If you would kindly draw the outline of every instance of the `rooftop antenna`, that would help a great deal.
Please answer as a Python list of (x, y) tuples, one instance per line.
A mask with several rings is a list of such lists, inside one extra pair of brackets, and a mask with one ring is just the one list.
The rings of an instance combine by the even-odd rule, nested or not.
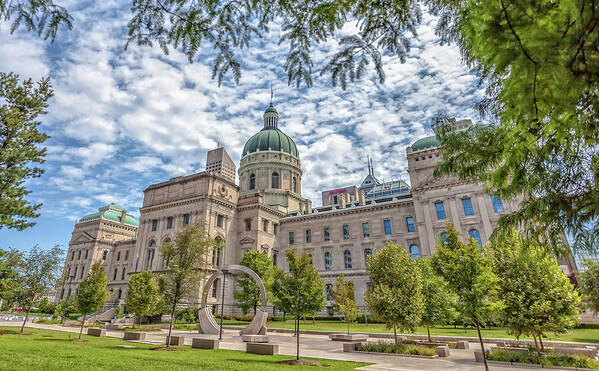
[(274, 92), (272, 86), (272, 84), (270, 84), (270, 91), (271, 95), (270, 104), (271, 108), (273, 105), (273, 100)]

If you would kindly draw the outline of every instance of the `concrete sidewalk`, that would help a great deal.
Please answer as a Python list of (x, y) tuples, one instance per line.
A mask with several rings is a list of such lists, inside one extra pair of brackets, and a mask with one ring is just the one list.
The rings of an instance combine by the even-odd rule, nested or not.
[[(474, 362), (474, 349), (481, 349), (478, 343), (470, 343), (470, 349), (462, 350), (451, 349), (451, 357), (443, 358), (425, 359), (396, 356), (378, 355), (342, 352), (342, 342), (329, 341), (328, 336), (318, 335), (302, 335), (300, 337), (300, 353), (302, 357), (308, 357), (361, 362), (374, 364), (360, 368), (360, 370), (408, 370), (437, 371), (441, 370), (470, 371), (482, 371), (485, 367)], [(296, 348), (296, 338), (290, 334), (269, 334), (271, 342), (279, 344), (279, 352), (283, 355), (295, 356)], [(221, 349), (245, 351), (245, 345), (241, 340), (238, 330), (228, 330), (224, 331), (223, 340), (220, 345)], [(26, 327), (54, 330), (78, 334), (80, 328), (32, 323), (28, 323)], [(147, 332), (144, 343), (161, 344), (166, 343), (167, 330), (158, 332)], [(205, 335), (200, 335), (193, 331), (173, 330), (173, 335), (185, 336), (185, 345), (191, 345), (193, 337), (217, 338), (215, 336)], [(501, 367), (491, 366), (492, 370), (502, 371), (506, 370), (538, 370), (538, 367)], [(117, 338), (123, 338), (124, 332), (120, 331), (107, 330), (107, 336)], [(0, 326), (15, 326), (15, 322), (0, 322)]]

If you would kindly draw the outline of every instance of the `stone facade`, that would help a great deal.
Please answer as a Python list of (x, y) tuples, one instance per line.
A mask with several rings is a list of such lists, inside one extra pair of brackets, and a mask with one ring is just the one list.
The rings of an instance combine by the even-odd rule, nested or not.
[[(402, 181), (379, 183), (369, 160), (369, 172), (361, 187), (353, 186), (323, 192), (323, 206), (312, 209), (312, 203), (301, 195), (302, 170), (298, 151), (293, 141), (278, 128), (279, 115), (271, 104), (264, 115), (264, 129), (248, 140), (240, 161), (238, 186), (235, 181), (235, 166), (224, 147), (208, 152), (205, 171), (151, 185), (145, 191), (138, 225), (122, 208), (112, 205), (82, 219), (75, 225), (65, 264), (65, 279), (59, 299), (74, 292), (93, 261), (102, 261), (105, 266), (114, 303), (123, 304), (130, 275), (148, 269), (158, 273), (166, 268), (159, 251), (160, 244), (171, 239), (189, 223), (202, 223), (212, 236), (227, 240), (222, 252), (208, 256), (214, 267), (239, 263), (245, 251), (260, 250), (269, 254), (280, 268), (286, 269), (285, 252), (291, 248), (304, 249), (312, 254), (314, 265), (330, 289), (341, 272), (355, 283), (357, 305), (365, 306), (363, 294), (368, 286), (366, 260), (369, 254), (383, 247), (387, 241), (400, 244), (415, 257), (428, 256), (433, 253), (449, 222), (464, 236), (469, 236), (483, 243), (488, 240), (501, 214), (515, 209), (518, 204), (503, 201), (485, 193), (481, 185), (462, 182), (456, 179), (433, 177), (433, 170), (441, 159), (438, 143), (434, 137), (423, 138), (406, 149), (411, 189)], [(212, 303), (219, 303), (221, 284), (217, 279), (209, 297)], [(232, 279), (225, 289), (226, 303), (232, 303)], [(458, 121), (461, 128), (473, 125), (469, 120)], [(190, 304), (198, 304), (192, 297)], [(364, 197), (365, 192), (372, 195), (368, 198)], [(372, 193), (379, 188), (380, 194)]]

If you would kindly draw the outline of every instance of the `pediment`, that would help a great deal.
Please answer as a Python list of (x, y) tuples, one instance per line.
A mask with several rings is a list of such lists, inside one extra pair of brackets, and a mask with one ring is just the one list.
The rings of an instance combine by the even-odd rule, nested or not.
[(248, 244), (254, 244), (255, 242), (255, 240), (249, 237), (244, 237), (239, 241), (241, 245)]
[(425, 181), (416, 188), (419, 190), (430, 188), (434, 188), (442, 186), (447, 186), (459, 183), (459, 179), (455, 177), (451, 176), (447, 176), (437, 177), (431, 176)]
[(75, 237), (71, 240), (71, 244), (78, 244), (93, 241), (94, 239), (94, 237), (90, 235), (86, 232), (83, 232)]

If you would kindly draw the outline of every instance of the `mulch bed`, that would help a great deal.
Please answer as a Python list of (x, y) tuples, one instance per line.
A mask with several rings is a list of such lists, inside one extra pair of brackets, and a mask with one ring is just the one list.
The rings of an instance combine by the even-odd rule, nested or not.
[(295, 360), (289, 360), (281, 361), (278, 363), (289, 365), (311, 366), (320, 367), (330, 367), (327, 365), (323, 364), (319, 362), (306, 360), (297, 360), (293, 359)]
[(54, 337), (53, 335), (41, 335), (41, 337), (49, 338)]
[(154, 347), (156, 348), (151, 348), (148, 350), (157, 351), (181, 351), (184, 349), (172, 347)]

